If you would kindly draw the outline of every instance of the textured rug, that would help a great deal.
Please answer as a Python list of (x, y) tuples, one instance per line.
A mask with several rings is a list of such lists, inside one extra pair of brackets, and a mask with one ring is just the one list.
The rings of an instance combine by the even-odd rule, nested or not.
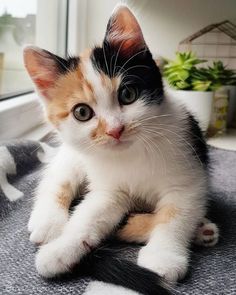
[[(58, 294), (115, 295), (133, 295), (137, 293), (123, 288), (92, 280), (88, 277), (72, 277), (65, 280), (50, 281), (42, 279), (36, 272), (34, 264), (36, 249), (28, 240), (27, 225), (32, 204), (32, 197), (34, 189), (39, 179), (41, 167), (47, 162), (51, 154), (57, 152), (54, 148), (43, 142), (18, 141), (7, 144), (0, 144), (0, 295), (21, 294), (29, 295), (34, 294)], [(190, 272), (186, 279), (177, 285), (172, 294), (194, 294), (198, 295), (229, 294), (236, 294), (236, 152), (227, 151), (216, 149), (211, 149), (212, 167), (212, 187), (210, 195), (209, 217), (219, 225), (221, 235), (219, 243), (213, 248), (193, 248), (192, 251)], [(136, 257), (137, 249), (127, 245), (124, 249), (124, 255)]]

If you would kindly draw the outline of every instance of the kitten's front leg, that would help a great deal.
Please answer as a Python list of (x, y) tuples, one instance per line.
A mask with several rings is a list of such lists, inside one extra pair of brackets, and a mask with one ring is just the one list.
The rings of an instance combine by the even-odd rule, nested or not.
[(73, 214), (65, 227), (61, 236), (49, 243), (41, 247), (36, 258), (36, 267), (39, 273), (40, 274), (45, 277), (51, 277), (66, 272), (77, 263), (78, 263), (83, 256), (90, 251), (90, 249), (97, 246), (114, 228), (118, 224), (122, 217), (127, 211), (127, 207), (126, 202), (120, 198), (116, 200), (113, 192), (101, 191), (90, 191), (85, 199), (76, 208)]
[(205, 213), (204, 206), (204, 201), (200, 199), (196, 200), (189, 198), (189, 200), (183, 197), (182, 199), (174, 195), (169, 197), (161, 203), (155, 215), (155, 219), (152, 225), (153, 227), (148, 243), (140, 250), (138, 258), (138, 264), (151, 270), (156, 272), (170, 282), (175, 282), (185, 276), (188, 267), (189, 253), (189, 244), (196, 230), (196, 228)]
[(83, 179), (85, 175), (75, 157), (72, 157), (71, 153), (62, 146), (58, 153), (46, 169), (42, 179), (37, 189), (35, 202), (28, 225), (28, 229), (30, 233), (30, 241), (37, 244), (46, 243), (60, 235), (62, 230), (68, 219), (68, 210), (71, 203), (76, 194), (77, 187)]

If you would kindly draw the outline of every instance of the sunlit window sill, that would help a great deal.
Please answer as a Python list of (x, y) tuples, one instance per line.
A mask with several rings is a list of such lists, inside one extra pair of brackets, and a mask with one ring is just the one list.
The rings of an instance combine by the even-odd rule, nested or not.
[(38, 126), (42, 125), (44, 121), (44, 117), (41, 104), (40, 103), (36, 93), (32, 93), (30, 94), (24, 95), (7, 100), (0, 102), (0, 140), (2, 141), (9, 140), (17, 138), (22, 138), (22, 136), (26, 134)]

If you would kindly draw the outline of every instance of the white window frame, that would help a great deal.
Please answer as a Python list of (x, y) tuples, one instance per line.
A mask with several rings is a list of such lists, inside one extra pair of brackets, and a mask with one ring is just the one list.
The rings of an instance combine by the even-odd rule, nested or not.
[[(16, 138), (26, 138), (38, 140), (51, 130), (51, 126), (46, 124), (40, 101), (37, 94), (34, 92), (30, 94), (25, 94), (2, 101), (0, 101), (0, 141), (4, 141)], [(40, 0), (38, 3), (39, 13), (41, 10), (41, 21), (36, 27), (44, 33), (36, 32), (36, 39), (39, 35), (39, 39), (35, 42), (40, 46), (52, 51), (53, 52), (62, 51), (63, 44), (61, 42), (61, 38), (59, 37), (52, 40), (51, 36), (55, 35), (60, 36), (58, 30), (63, 33), (66, 33), (65, 28), (61, 22), (61, 16), (66, 7), (66, 0), (59, 5), (59, 0)], [(51, 19), (52, 27), (47, 29), (48, 34), (45, 33), (45, 19)], [(57, 13), (54, 13), (56, 9)]]
[(68, 53), (71, 55), (79, 55), (87, 46), (87, 35), (88, 27), (87, 25), (89, 20), (87, 19), (88, 13), (87, 0), (69, 0), (68, 22)]

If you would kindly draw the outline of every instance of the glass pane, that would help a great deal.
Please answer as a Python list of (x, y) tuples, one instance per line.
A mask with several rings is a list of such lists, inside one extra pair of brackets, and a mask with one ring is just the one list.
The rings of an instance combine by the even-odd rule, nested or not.
[(0, 0), (0, 100), (6, 97), (14, 95), (20, 92), (26, 92), (33, 89), (33, 85), (24, 68), (22, 53), (23, 45), (30, 44), (35, 44), (58, 54), (64, 55), (66, 43), (66, 18), (67, 0)]
[(30, 80), (25, 72), (22, 57), (22, 47), (26, 44), (35, 44), (35, 26), (36, 22), (37, 0), (26, 0), (22, 1), (16, 0), (1, 0), (0, 3), (0, 97), (19, 92), (31, 89), (32, 85)]

